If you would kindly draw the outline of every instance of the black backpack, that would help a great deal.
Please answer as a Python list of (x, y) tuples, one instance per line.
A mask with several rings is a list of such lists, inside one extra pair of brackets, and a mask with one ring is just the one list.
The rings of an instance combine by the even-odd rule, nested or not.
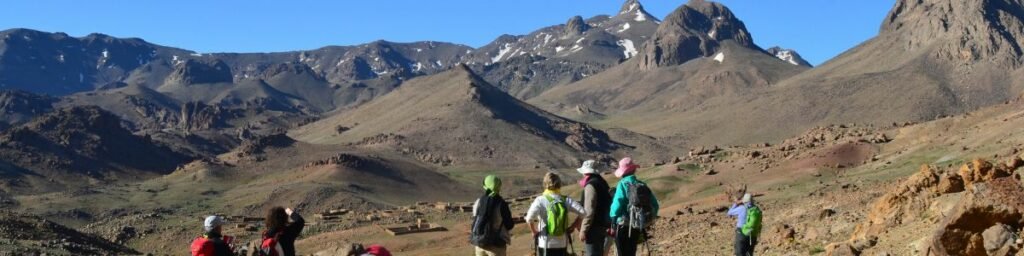
[(500, 228), (495, 230), (495, 226), (492, 222), (495, 210), (503, 200), (499, 197), (490, 197), (485, 195), (480, 198), (477, 211), (473, 218), (472, 227), (469, 239), (470, 244), (480, 247), (505, 246), (505, 242), (501, 237), (500, 232)]
[(635, 230), (644, 231), (654, 222), (655, 214), (653, 211), (653, 205), (654, 195), (648, 186), (642, 182), (638, 181), (636, 182), (627, 184), (627, 193), (628, 205), (625, 225), (629, 227), (630, 231)]

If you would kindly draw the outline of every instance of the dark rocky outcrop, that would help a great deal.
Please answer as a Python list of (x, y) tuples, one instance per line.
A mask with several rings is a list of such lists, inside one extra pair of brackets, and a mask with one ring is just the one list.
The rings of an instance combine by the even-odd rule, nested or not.
[(228, 83), (232, 82), (233, 78), (230, 68), (222, 60), (202, 61), (190, 59), (176, 65), (174, 70), (171, 75), (167, 78), (167, 83), (172, 83), (189, 85), (194, 84), (223, 83)]
[(744, 24), (726, 7), (719, 3), (694, 0), (676, 9), (665, 18), (651, 39), (645, 43), (640, 58), (641, 69), (647, 70), (665, 66), (678, 65), (695, 58), (704, 57), (709, 57), (716, 53), (721, 45), (720, 41), (731, 40), (742, 46), (756, 48), (751, 36)]

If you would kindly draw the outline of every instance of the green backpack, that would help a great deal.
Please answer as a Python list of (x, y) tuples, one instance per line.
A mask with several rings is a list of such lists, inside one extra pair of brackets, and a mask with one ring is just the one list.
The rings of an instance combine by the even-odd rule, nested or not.
[(551, 237), (559, 237), (564, 235), (566, 231), (568, 217), (565, 205), (561, 200), (557, 201), (549, 195), (545, 195), (545, 197), (549, 203), (549, 207), (547, 207), (547, 215), (545, 228), (548, 236)]
[(756, 238), (759, 236), (762, 226), (762, 213), (760, 209), (756, 205), (752, 205), (747, 208), (746, 219), (745, 223), (741, 230), (743, 234), (749, 237)]

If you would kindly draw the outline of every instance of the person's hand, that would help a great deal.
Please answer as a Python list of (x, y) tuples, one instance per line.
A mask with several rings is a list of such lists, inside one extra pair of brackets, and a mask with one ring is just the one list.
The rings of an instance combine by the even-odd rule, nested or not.
[(614, 237), (616, 232), (614, 228), (608, 228), (606, 232), (609, 234), (607, 235)]
[(287, 208), (285, 209), (286, 215), (291, 216), (293, 213), (294, 212), (292, 208)]
[(584, 232), (581, 230), (580, 234), (579, 238), (580, 236), (580, 241), (582, 242), (586, 242), (587, 240), (587, 236), (586, 232)]

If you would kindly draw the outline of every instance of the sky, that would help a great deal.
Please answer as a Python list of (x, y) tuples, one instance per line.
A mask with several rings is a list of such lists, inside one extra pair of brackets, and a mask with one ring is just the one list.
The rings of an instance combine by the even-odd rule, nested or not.
[[(399, 42), (424, 41), (444, 41), (478, 47), (486, 44), (502, 34), (525, 34), (543, 27), (564, 23), (575, 14), (585, 17), (616, 13), (625, 0), (381, 0), (356, 1), (346, 0), (323, 1), (217, 0), (134, 1), (104, 0), (34, 0), (6, 2), (0, 12), (0, 29), (25, 28), (83, 36), (95, 32), (121, 37), (138, 37), (154, 43), (201, 52), (267, 52), (315, 49), (323, 46), (360, 44), (380, 39)], [(817, 65), (876, 35), (883, 18), (894, 4), (893, 0), (720, 0), (744, 22), (758, 45), (765, 48), (777, 45), (794, 49), (812, 64)], [(639, 0), (652, 15), (662, 18), (687, 1), (686, 0)]]

